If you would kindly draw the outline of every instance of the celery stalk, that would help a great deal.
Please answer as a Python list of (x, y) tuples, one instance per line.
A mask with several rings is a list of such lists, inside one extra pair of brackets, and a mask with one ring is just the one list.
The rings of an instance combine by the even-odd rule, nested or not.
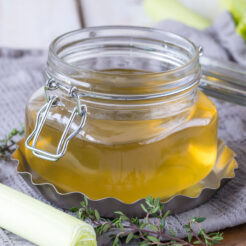
[(38, 245), (47, 246), (83, 246), (85, 245), (92, 246), (96, 245), (96, 238), (94, 230), (90, 225), (86, 223), (52, 207), (33, 198), (0, 183), (0, 227), (10, 231)]

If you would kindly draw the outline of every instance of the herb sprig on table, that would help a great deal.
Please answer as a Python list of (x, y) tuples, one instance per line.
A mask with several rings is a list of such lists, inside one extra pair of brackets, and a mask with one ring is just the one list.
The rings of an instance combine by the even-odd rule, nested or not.
[[(70, 210), (77, 213), (78, 218), (84, 220), (89, 219), (93, 225), (98, 236), (100, 236), (106, 233), (112, 238), (112, 246), (120, 245), (120, 242), (127, 244), (134, 240), (134, 245), (146, 246), (151, 245), (180, 246), (188, 245), (186, 246), (198, 245), (211, 246), (220, 243), (223, 239), (223, 233), (216, 232), (214, 233), (206, 233), (201, 227), (201, 223), (207, 218), (202, 218), (194, 217), (188, 221), (184, 228), (187, 233), (187, 240), (179, 238), (176, 236), (173, 229), (166, 226), (166, 218), (170, 215), (170, 211), (168, 211), (163, 214), (164, 205), (160, 202), (159, 198), (148, 197), (145, 200), (146, 205), (142, 204), (141, 207), (146, 215), (144, 219), (134, 218), (130, 218), (120, 211), (116, 212), (117, 218), (113, 219), (102, 218), (97, 210), (94, 210), (88, 207), (88, 202), (86, 198), (81, 204), (81, 208), (74, 207)], [(151, 217), (155, 218), (155, 224), (149, 218)]]
[[(134, 241), (134, 245), (146, 246), (151, 245), (178, 246), (189, 246), (196, 245), (211, 246), (220, 243), (223, 239), (223, 233), (216, 232), (214, 233), (207, 233), (202, 229), (200, 224), (206, 219), (194, 217), (188, 221), (184, 228), (187, 233), (187, 239), (178, 238), (175, 234), (172, 228), (168, 228), (166, 224), (166, 218), (170, 215), (170, 211), (162, 213), (164, 206), (158, 198), (149, 197), (144, 200), (146, 204), (141, 206), (146, 215), (144, 219), (134, 218), (130, 218), (120, 211), (116, 212), (117, 218), (113, 219), (102, 218), (97, 210), (94, 210), (88, 207), (88, 202), (86, 198), (81, 203), (81, 208), (73, 207), (70, 211), (76, 212), (79, 219), (85, 220), (89, 219), (93, 225), (98, 237), (106, 233), (112, 238), (112, 245), (115, 246), (120, 245), (120, 242), (127, 243)], [(0, 160), (4, 160), (9, 159), (11, 155), (16, 149), (16, 144), (20, 137), (24, 136), (24, 126), (20, 130), (14, 129), (10, 132), (6, 138), (0, 140)], [(151, 217), (155, 218), (155, 225), (149, 218)]]
[(15, 128), (3, 139), (0, 140), (0, 160), (5, 160), (9, 158), (10, 158), (11, 154), (16, 150), (16, 144), (20, 137), (22, 137), (24, 134), (24, 126), (21, 126), (23, 127), (19, 130)]

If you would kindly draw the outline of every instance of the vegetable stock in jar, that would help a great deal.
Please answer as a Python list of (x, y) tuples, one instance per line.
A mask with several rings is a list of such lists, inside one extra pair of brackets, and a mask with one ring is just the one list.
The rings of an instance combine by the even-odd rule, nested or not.
[(110, 197), (117, 198), (127, 203), (131, 203), (150, 195), (154, 197), (167, 198), (199, 182), (209, 174), (216, 160), (217, 152), (217, 109), (208, 97), (197, 89), (200, 77), (199, 50), (192, 42), (174, 34), (151, 28), (125, 27), (95, 27), (67, 33), (59, 37), (51, 43), (47, 64), (47, 81), (44, 87), (35, 92), (28, 102), (26, 109), (26, 142), (25, 157), (28, 164), (37, 174), (33, 178), (36, 183), (41, 178), (55, 185), (60, 192), (71, 192), (78, 191), (95, 200)]

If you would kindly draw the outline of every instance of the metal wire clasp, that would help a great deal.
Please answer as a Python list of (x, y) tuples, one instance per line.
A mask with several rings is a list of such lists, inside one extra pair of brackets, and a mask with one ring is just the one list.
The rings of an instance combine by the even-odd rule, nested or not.
[[(55, 107), (58, 106), (58, 97), (54, 96), (50, 97), (48, 94), (48, 90), (55, 90), (59, 88), (64, 89), (60, 84), (53, 79), (49, 79), (46, 83), (45, 88), (45, 94), (47, 102), (38, 112), (34, 130), (27, 138), (25, 142), (26, 148), (30, 149), (34, 155), (40, 158), (51, 161), (56, 161), (64, 155), (66, 151), (69, 142), (72, 138), (78, 134), (83, 127), (85, 123), (87, 115), (87, 108), (85, 104), (81, 105), (79, 97), (77, 87), (65, 88), (71, 98), (76, 98), (77, 104), (72, 113), (59, 142), (57, 149), (56, 154), (53, 154), (43, 150), (37, 148), (37, 144), (38, 138), (46, 120), (51, 107)], [(75, 131), (73, 131), (67, 138), (67, 135), (74, 118), (78, 114), (81, 118), (80, 124)], [(29, 143), (33, 140), (32, 144)]]

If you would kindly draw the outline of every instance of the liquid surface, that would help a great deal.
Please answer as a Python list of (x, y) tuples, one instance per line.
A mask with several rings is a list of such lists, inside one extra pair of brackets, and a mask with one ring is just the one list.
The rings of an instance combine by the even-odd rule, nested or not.
[[(197, 183), (208, 175), (215, 163), (217, 152), (217, 112), (215, 106), (203, 93), (199, 92), (198, 100), (189, 119), (181, 125), (175, 128), (164, 137), (150, 141), (134, 141), (110, 144), (104, 144), (91, 140), (78, 136), (70, 141), (66, 155), (56, 162), (51, 162), (37, 158), (26, 148), (26, 159), (30, 166), (45, 180), (52, 183), (62, 192), (80, 191), (92, 199), (99, 199), (107, 197), (114, 197), (128, 203), (134, 202), (149, 195), (165, 198), (170, 197), (179, 191)], [(146, 131), (150, 133), (156, 130), (156, 126), (161, 125), (160, 118), (150, 122), (142, 120), (130, 123), (136, 127), (129, 127), (130, 131), (123, 134), (120, 130), (125, 128), (128, 122), (122, 121), (99, 120), (88, 117), (85, 128), (88, 135), (95, 136), (99, 135), (107, 141), (118, 134), (118, 141), (124, 135), (129, 134), (129, 138), (133, 135), (140, 135)], [(46, 124), (41, 133), (38, 143), (38, 147), (54, 153), (64, 128), (59, 129), (53, 124)], [(37, 99), (33, 96), (27, 108), (26, 125), (26, 131), (29, 135), (34, 127), (36, 112), (34, 105)], [(34, 181), (38, 182), (38, 177), (34, 177)]]

